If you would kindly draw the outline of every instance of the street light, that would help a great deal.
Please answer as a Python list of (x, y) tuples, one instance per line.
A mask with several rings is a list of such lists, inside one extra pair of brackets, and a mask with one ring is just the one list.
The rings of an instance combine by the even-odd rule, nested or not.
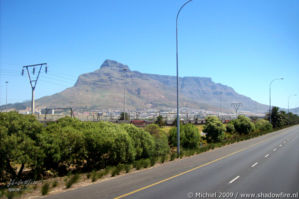
[(8, 86), (8, 81), (4, 82), (6, 83), (6, 110), (7, 108), (7, 101), (9, 100), (7, 100)]
[(288, 98), (288, 114), (289, 112), (289, 106), (290, 98), (294, 96), (298, 96), (295, 94), (294, 95), (290, 95)]
[[(126, 97), (125, 93), (126, 95), (125, 89), (126, 91), (126, 85), (124, 82), (124, 106), (123, 119), (125, 122), (126, 111), (125, 113), (126, 109)], [(125, 69), (122, 70), (125, 72), (127, 72), (129, 70), (125, 68)]]
[(273, 82), (277, 80), (282, 80), (285, 78), (278, 78), (274, 79), (270, 82), (269, 87), (269, 119), (270, 123), (272, 122), (271, 115), (271, 110), (272, 112), (271, 108), (272, 110), (271, 103), (271, 87)]
[(179, 109), (179, 77), (178, 72), (179, 74), (178, 65), (178, 18), (180, 13), (184, 6), (192, 1), (193, 0), (188, 0), (181, 6), (177, 14), (176, 19), (176, 75), (177, 93), (177, 154), (179, 157), (180, 153), (180, 126)]

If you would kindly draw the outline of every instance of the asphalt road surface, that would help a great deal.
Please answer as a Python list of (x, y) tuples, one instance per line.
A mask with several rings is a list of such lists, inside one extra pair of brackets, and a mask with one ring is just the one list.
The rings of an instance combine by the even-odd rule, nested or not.
[(240, 142), (187, 158), (177, 160), (153, 167), (149, 169), (133, 172), (126, 175), (119, 176), (84, 187), (49, 196), (45, 198), (52, 199), (64, 198), (69, 199), (84, 198), (88, 199), (117, 198), (153, 199), (168, 198), (174, 199), (195, 198), (286, 198), (299, 198), (298, 194), (299, 190), (299, 125), (292, 127), (246, 141)]

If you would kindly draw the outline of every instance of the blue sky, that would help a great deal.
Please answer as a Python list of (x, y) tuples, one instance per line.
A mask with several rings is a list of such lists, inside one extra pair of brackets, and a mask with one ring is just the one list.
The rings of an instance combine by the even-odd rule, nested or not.
[[(0, 104), (5, 104), (5, 81), (8, 81), (8, 103), (19, 102), (31, 99), (31, 90), (27, 76), (20, 76), (22, 66), (36, 63), (47, 62), (49, 67), (49, 74), (42, 73), (36, 89), (36, 98), (59, 92), (73, 85), (80, 74), (91, 72), (99, 68), (105, 59), (112, 59), (130, 66), (132, 70), (148, 73), (171, 75), (176, 75), (175, 62), (175, 17), (179, 8), (185, 0), (94, 0), (60, 0), (1, 0), (0, 47)], [(268, 104), (269, 81), (283, 76), (286, 80), (274, 82), (272, 88), (272, 105), (287, 107), (289, 95), (298, 94), (298, 97), (291, 97), (290, 107), (299, 107), (299, 2), (298, 0), (194, 0), (181, 11), (179, 23), (180, 76), (190, 76), (211, 77), (215, 82), (224, 84), (234, 88), (239, 93), (245, 95), (261, 103)]]

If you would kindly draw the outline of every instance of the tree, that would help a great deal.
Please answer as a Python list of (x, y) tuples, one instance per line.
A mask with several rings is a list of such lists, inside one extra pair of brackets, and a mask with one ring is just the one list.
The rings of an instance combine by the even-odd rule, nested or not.
[(279, 111), (279, 108), (277, 107), (273, 107), (271, 113), (271, 121), (273, 128), (278, 128), (282, 127), (288, 123), (286, 114), (284, 113), (286, 112)]
[[(25, 167), (31, 169), (31, 173), (35, 173), (41, 170), (43, 159), (45, 155), (38, 145), (36, 141), (38, 136), (42, 131), (42, 125), (38, 122), (34, 116), (30, 115), (22, 115), (15, 112), (10, 112), (6, 113), (0, 113), (0, 134), (1, 142), (0, 152), (1, 156), (0, 173), (6, 172), (10, 178), (20, 178), (22, 174)], [(20, 168), (17, 172), (16, 168), (16, 164), (20, 164)]]
[(150, 133), (141, 129), (140, 129), (135, 126), (131, 124), (123, 124), (122, 127), (128, 134), (131, 138), (133, 142), (133, 145), (136, 151), (136, 159), (147, 158), (151, 156), (153, 154), (155, 146), (154, 140)]
[(162, 116), (160, 115), (159, 115), (156, 120), (155, 123), (156, 124), (160, 126), (161, 127), (165, 125), (165, 121), (164, 121)]
[(145, 127), (145, 131), (149, 132), (153, 137), (155, 141), (155, 147), (154, 156), (163, 156), (169, 153), (170, 152), (170, 148), (168, 144), (168, 138), (166, 134), (158, 125), (154, 124), (151, 124)]
[(235, 129), (233, 121), (230, 121), (226, 126), (226, 131), (229, 133), (235, 133)]
[(123, 113), (125, 112), (121, 112), (120, 117), (119, 121), (120, 120), (128, 120), (126, 121), (130, 120), (130, 116), (127, 112)]
[(263, 131), (267, 131), (272, 130), (272, 126), (270, 122), (267, 120), (263, 119), (259, 119), (255, 122), (255, 126), (257, 130)]
[[(169, 135), (168, 139), (171, 146), (176, 147), (177, 145), (177, 127), (174, 127), (169, 130)], [(183, 125), (181, 125), (180, 128), (180, 144), (182, 145), (185, 141), (186, 137), (185, 139), (185, 133), (183, 129)]]
[(185, 142), (181, 144), (186, 148), (197, 148), (199, 146), (200, 140), (200, 136), (198, 128), (192, 124), (185, 124), (187, 125), (183, 125), (183, 130), (185, 134)]
[[(185, 148), (197, 148), (199, 144), (200, 140), (199, 132), (197, 128), (193, 125), (191, 124), (187, 124), (185, 125), (181, 125), (180, 128), (180, 144)], [(178, 128), (174, 127), (170, 129), (169, 134), (169, 141), (172, 146), (177, 146), (177, 129)]]
[(220, 121), (218, 117), (214, 116), (210, 116), (206, 118), (206, 124), (204, 125), (203, 132), (207, 133), (206, 134), (206, 137), (208, 142), (218, 142), (223, 140), (224, 139), (225, 127), (221, 121)]
[(234, 126), (236, 131), (240, 134), (248, 134), (255, 131), (255, 126), (253, 122), (251, 122), (251, 121), (248, 117), (241, 115), (239, 115), (237, 119), (233, 120)]

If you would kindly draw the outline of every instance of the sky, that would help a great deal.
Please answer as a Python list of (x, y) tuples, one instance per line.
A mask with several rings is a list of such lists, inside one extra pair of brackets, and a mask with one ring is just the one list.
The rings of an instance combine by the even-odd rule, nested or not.
[[(31, 89), (27, 74), (21, 76), (22, 66), (47, 62), (48, 66), (48, 74), (42, 71), (36, 87), (36, 98), (54, 94), (74, 85), (79, 75), (97, 70), (106, 59), (112, 59), (129, 66), (131, 70), (135, 70), (145, 73), (168, 75), (176, 75), (175, 46), (175, 20), (178, 10), (185, 0), (79, 0), (0, 0), (0, 104), (6, 104), (6, 87), (8, 103), (22, 102), (31, 99)], [(272, 85), (272, 105), (287, 108), (289, 98), (290, 107), (299, 107), (299, 0), (192, 0), (180, 13), (178, 26), (179, 42), (179, 76), (188, 76), (211, 77), (214, 82), (223, 84), (234, 88), (237, 92), (263, 104), (269, 104), (269, 85), (272, 79), (283, 77), (285, 79), (274, 81)]]

